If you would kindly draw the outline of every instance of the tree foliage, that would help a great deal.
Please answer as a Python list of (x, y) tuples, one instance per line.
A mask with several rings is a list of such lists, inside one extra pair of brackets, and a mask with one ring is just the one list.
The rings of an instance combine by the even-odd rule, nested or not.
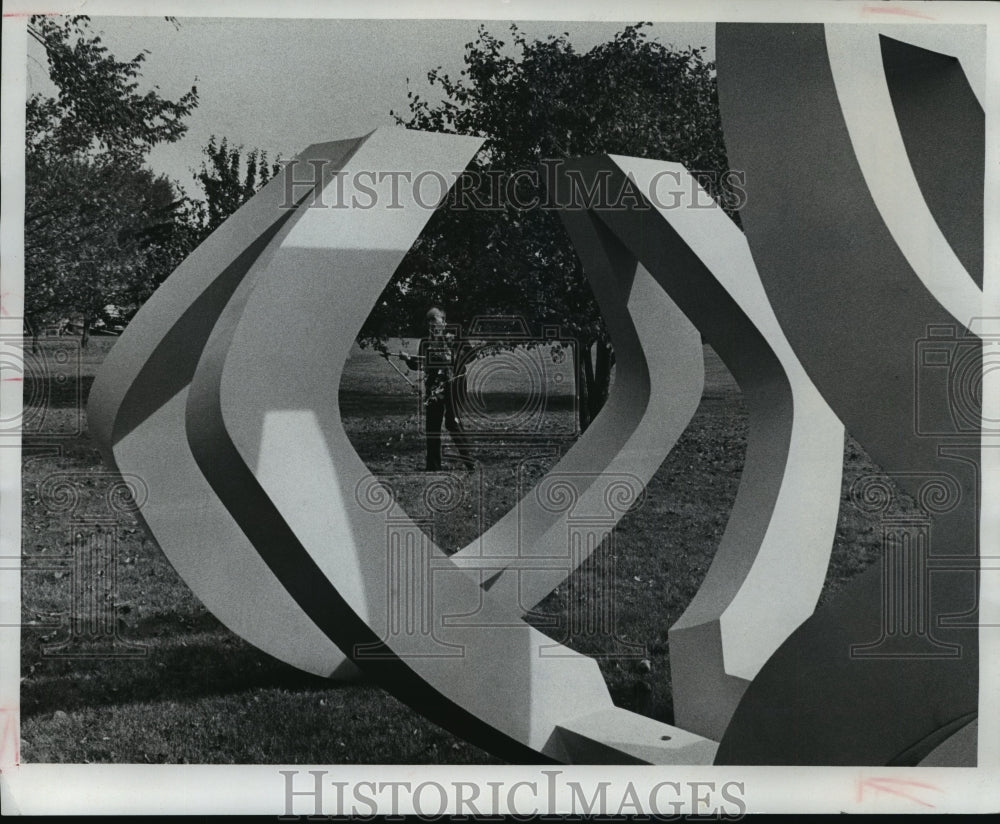
[(128, 61), (118, 61), (102, 43), (101, 38), (89, 32), (89, 18), (80, 15), (63, 18), (38, 15), (30, 19), (27, 33), (45, 48), (50, 78), (59, 90), (55, 98), (34, 94), (28, 98), (28, 118), (32, 125), (28, 148), (66, 156), (89, 152), (105, 155), (117, 162), (134, 162), (143, 158), (154, 145), (173, 142), (183, 136), (187, 128), (183, 120), (198, 105), (197, 89), (195, 85), (176, 102), (163, 98), (154, 90), (140, 92), (138, 80), (148, 52), (144, 51)]
[(25, 302), (29, 316), (36, 324), (50, 314), (81, 313), (86, 321), (96, 318), (106, 304), (137, 305), (148, 296), (156, 282), (156, 261), (169, 247), (178, 202), (169, 181), (143, 168), (118, 166), (78, 157), (31, 157), (25, 173), (29, 192), (25, 214)]
[(204, 234), (211, 233), (274, 176), (281, 169), (278, 161), (269, 166), (266, 151), (254, 148), (245, 152), (242, 146), (231, 147), (225, 137), (218, 141), (213, 134), (202, 151), (206, 158), (194, 178), (201, 184), (206, 196), (206, 208)]
[(194, 86), (176, 102), (163, 98), (155, 90), (140, 92), (138, 83), (145, 52), (124, 63), (116, 59), (89, 29), (89, 18), (33, 16), (27, 32), (45, 48), (50, 76), (58, 91), (55, 98), (36, 93), (28, 97), (26, 116), (25, 278), (25, 320), (37, 335), (38, 324), (51, 314), (83, 313), (85, 325), (109, 302), (138, 305), (187, 251), (186, 223), (192, 211), (167, 179), (142, 167), (149, 149), (159, 143), (176, 141), (187, 131), (183, 120), (198, 103)]
[(423, 130), (483, 137), (484, 145), (457, 186), (477, 196), (479, 203), (495, 204), (498, 191), (505, 195), (498, 208), (443, 208), (435, 214), (362, 330), (361, 343), (378, 345), (388, 336), (412, 332), (429, 303), (444, 305), (451, 320), (487, 314), (522, 314), (533, 324), (559, 324), (581, 344), (584, 427), (606, 398), (613, 355), (604, 325), (573, 248), (555, 210), (521, 205), (545, 200), (538, 164), (605, 152), (670, 160), (698, 173), (709, 192), (726, 206), (724, 183), (727, 165), (717, 100), (714, 65), (704, 59), (703, 47), (677, 49), (649, 39), (642, 23), (624, 28), (611, 40), (584, 53), (577, 52), (566, 34), (530, 41), (512, 23), (509, 44), (480, 27), (476, 40), (465, 45), (464, 68), (456, 79), (435, 68), (426, 75), (435, 101), (409, 90), (408, 112), (394, 115), (399, 124)]

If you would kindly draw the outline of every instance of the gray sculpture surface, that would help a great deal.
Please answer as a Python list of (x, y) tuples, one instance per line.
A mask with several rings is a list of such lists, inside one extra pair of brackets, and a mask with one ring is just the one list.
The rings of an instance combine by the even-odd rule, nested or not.
[(595, 215), (650, 272), (723, 359), (742, 389), (748, 409), (750, 430), (741, 482), (724, 535), (703, 584), (681, 619), (669, 631), (675, 718), (679, 725), (715, 739), (720, 738), (747, 684), (779, 644), (813, 611), (824, 579), (836, 521), (841, 475), (843, 428), (806, 377), (769, 306), (742, 233), (681, 165), (614, 156), (590, 161), (574, 161), (567, 170), (581, 170), (589, 182), (605, 178), (612, 193), (633, 190), (648, 193), (641, 203), (624, 210), (612, 195), (606, 208), (594, 208)]
[[(730, 162), (755, 182), (742, 216), (753, 255), (772, 306), (809, 375), (850, 432), (905, 491), (934, 512), (933, 554), (974, 564), (977, 557), (979, 401), (973, 393), (981, 362), (981, 342), (965, 328), (970, 318), (953, 318), (921, 283), (881, 219), (855, 159), (833, 81), (822, 26), (720, 25), (717, 30), (721, 106)], [(835, 764), (915, 764), (943, 739), (975, 717), (978, 693), (977, 582), (972, 574), (942, 574), (894, 593), (883, 588), (882, 571), (873, 566), (802, 626), (773, 656), (750, 687), (724, 736), (718, 758), (721, 763)], [(921, 343), (937, 330), (952, 331), (939, 342), (968, 365), (955, 386), (968, 417), (922, 433), (917, 410), (941, 423), (955, 411), (956, 394), (919, 395)], [(927, 598), (929, 623), (886, 638), (887, 597)], [(928, 560), (916, 553), (914, 563), (926, 577)]]
[[(88, 410), (89, 429), (109, 465), (125, 473), (135, 470), (149, 487), (149, 498), (138, 514), (175, 568), (203, 603), (232, 631), (279, 659), (317, 675), (344, 674), (353, 668), (333, 643), (305, 615), (269, 570), (230, 512), (218, 499), (196, 464), (185, 434), (185, 409), (189, 387), (204, 346), (221, 313), (264, 251), (295, 212), (282, 206), (286, 197), (283, 175), (275, 178), (195, 251), (151, 297), (104, 361), (90, 394)], [(302, 153), (301, 160), (323, 159), (326, 183), (359, 141), (352, 140), (311, 146)], [(270, 618), (261, 621), (262, 609)]]

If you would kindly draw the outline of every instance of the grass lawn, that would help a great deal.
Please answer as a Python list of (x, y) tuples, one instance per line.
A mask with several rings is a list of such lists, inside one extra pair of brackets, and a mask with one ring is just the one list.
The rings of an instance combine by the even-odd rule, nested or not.
[[(89, 348), (56, 375), (44, 368), (25, 377), (25, 398), (30, 404), (23, 463), (23, 606), (21, 706), (22, 760), (26, 762), (303, 763), (496, 763), (496, 759), (433, 725), (372, 683), (337, 684), (302, 673), (267, 656), (226, 630), (195, 598), (129, 512), (110, 509), (107, 496), (113, 481), (81, 424), (79, 404), (113, 338), (93, 338)], [(696, 592), (723, 531), (738, 486), (746, 443), (746, 416), (738, 389), (712, 350), (706, 349), (706, 391), (694, 420), (647, 487), (645, 503), (622, 519), (610, 543), (547, 598), (530, 620), (560, 640), (597, 658), (616, 704), (670, 722), (672, 718), (667, 632)], [(348, 362), (340, 390), (341, 408), (349, 436), (374, 474), (394, 481), (402, 506), (412, 513), (419, 507), (424, 450), (415, 392), (379, 356), (357, 349)], [(546, 411), (532, 419), (538, 437), (529, 445), (493, 431), (476, 449), (477, 471), (463, 477), (462, 505), (434, 516), (433, 537), (446, 552), (462, 547), (515, 505), (519, 479), (529, 484), (546, 472), (569, 445), (574, 413), (567, 383), (552, 387)], [(879, 471), (851, 438), (847, 438), (840, 515), (823, 600), (880, 556), (880, 525), (876, 517), (855, 509), (846, 495), (857, 476)], [(594, 577), (612, 568), (616, 622), (613, 635), (565, 637), (568, 614), (592, 596)], [(524, 403), (515, 380), (501, 370), (481, 376), (485, 421), (512, 416)], [(115, 621), (117, 641), (65, 644), (71, 622), (92, 614), (95, 603)], [(114, 564), (89, 572), (86, 587), (73, 587), (73, 544), (97, 540), (115, 554)], [(77, 339), (43, 343), (43, 355), (55, 363), (55, 349)]]

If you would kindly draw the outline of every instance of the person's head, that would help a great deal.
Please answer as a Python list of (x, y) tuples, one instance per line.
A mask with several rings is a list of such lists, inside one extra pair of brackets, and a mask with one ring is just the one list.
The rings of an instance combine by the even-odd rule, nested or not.
[(426, 318), (429, 330), (432, 335), (441, 335), (445, 333), (446, 317), (444, 311), (440, 308), (435, 306), (430, 308), (426, 314)]

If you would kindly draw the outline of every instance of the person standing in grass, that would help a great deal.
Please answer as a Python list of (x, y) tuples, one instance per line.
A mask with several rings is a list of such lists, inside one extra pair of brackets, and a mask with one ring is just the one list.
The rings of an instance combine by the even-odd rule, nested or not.
[(449, 433), (458, 451), (464, 468), (471, 471), (475, 464), (470, 456), (468, 442), (456, 410), (456, 399), (459, 393), (460, 376), (456, 374), (457, 346), (453, 336), (446, 332), (446, 317), (443, 310), (435, 306), (427, 311), (428, 336), (421, 344), (421, 353), (416, 356), (398, 353), (409, 368), (416, 371), (422, 369), (424, 373), (425, 434), (427, 451), (426, 471), (440, 471), (442, 467), (442, 422)]

